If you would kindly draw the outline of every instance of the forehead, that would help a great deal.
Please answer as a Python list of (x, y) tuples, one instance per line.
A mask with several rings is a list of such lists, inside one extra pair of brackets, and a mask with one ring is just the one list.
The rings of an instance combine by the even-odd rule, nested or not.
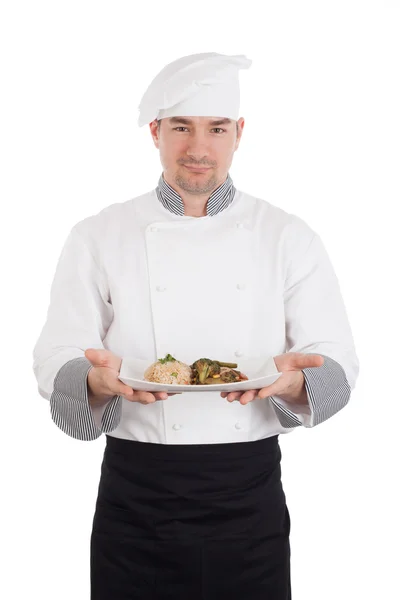
[(234, 122), (230, 119), (225, 117), (210, 117), (206, 116), (198, 117), (190, 117), (176, 116), (165, 119), (168, 123), (173, 124), (198, 125), (228, 125)]

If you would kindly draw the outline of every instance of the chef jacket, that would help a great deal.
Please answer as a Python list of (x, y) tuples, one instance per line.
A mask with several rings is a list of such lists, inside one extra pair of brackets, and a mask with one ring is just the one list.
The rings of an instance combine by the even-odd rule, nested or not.
[[(40, 395), (50, 401), (51, 416), (56, 425), (70, 437), (93, 441), (103, 433), (119, 438), (166, 444), (206, 444), (251, 441), (291, 431), (298, 426), (313, 427), (333, 416), (347, 404), (358, 376), (359, 368), (353, 337), (336, 275), (320, 236), (302, 219), (263, 199), (236, 189), (229, 172), (226, 179), (210, 196), (205, 217), (185, 216), (182, 198), (161, 176), (155, 189), (127, 201), (113, 204), (82, 220), (72, 227), (60, 254), (51, 288), (47, 317), (33, 352), (33, 367)], [(303, 369), (308, 404), (296, 404), (275, 396), (255, 400), (245, 405), (222, 398), (219, 392), (187, 392), (147, 405), (114, 396), (103, 407), (92, 407), (88, 402), (87, 375), (92, 366), (83, 354), (87, 348), (108, 349), (121, 357), (137, 357), (151, 363), (169, 353), (188, 364), (203, 356), (240, 364), (240, 358), (267, 358), (289, 352), (316, 353), (325, 357), (323, 366)]]

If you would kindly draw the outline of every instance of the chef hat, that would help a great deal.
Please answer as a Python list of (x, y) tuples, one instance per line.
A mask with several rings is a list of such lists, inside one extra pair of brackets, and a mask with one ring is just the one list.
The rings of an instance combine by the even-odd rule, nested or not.
[(224, 117), (238, 121), (239, 115), (240, 94), (238, 73), (239, 69), (248, 69), (253, 62), (243, 55), (236, 55), (232, 56), (211, 52), (190, 55), (182, 57), (166, 65), (152, 81), (143, 96), (139, 106), (140, 114), (138, 120), (139, 127), (158, 119), (174, 116), (209, 116)]

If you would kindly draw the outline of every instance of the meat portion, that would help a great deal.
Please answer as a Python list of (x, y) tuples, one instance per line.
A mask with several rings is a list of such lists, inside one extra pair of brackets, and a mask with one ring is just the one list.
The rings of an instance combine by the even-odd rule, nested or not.
[(208, 377), (205, 381), (205, 384), (218, 384), (233, 383), (245, 380), (248, 380), (248, 377), (239, 371), (232, 368), (226, 367), (221, 367), (218, 375), (212, 377)]

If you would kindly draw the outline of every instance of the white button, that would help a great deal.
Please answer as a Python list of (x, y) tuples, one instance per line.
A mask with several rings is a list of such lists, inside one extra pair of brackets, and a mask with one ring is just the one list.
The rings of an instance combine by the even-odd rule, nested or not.
[(236, 289), (243, 290), (246, 288), (246, 284), (242, 283), (238, 283), (236, 287), (238, 288)]
[(161, 292), (166, 290), (166, 287), (160, 285), (156, 287), (157, 291)]
[(235, 356), (239, 357), (243, 356), (243, 352), (239, 351), (238, 349), (236, 352), (235, 350)]
[(174, 424), (173, 427), (174, 431), (175, 429), (176, 431), (181, 429), (182, 427), (182, 425), (180, 424)]
[(235, 428), (238, 430), (242, 428), (242, 426), (238, 421), (235, 425)]
[(149, 231), (156, 232), (158, 231), (158, 227), (153, 226), (149, 229), (151, 230)]
[(244, 227), (243, 223), (238, 222), (237, 224), (237, 228), (240, 229), (242, 229)]

